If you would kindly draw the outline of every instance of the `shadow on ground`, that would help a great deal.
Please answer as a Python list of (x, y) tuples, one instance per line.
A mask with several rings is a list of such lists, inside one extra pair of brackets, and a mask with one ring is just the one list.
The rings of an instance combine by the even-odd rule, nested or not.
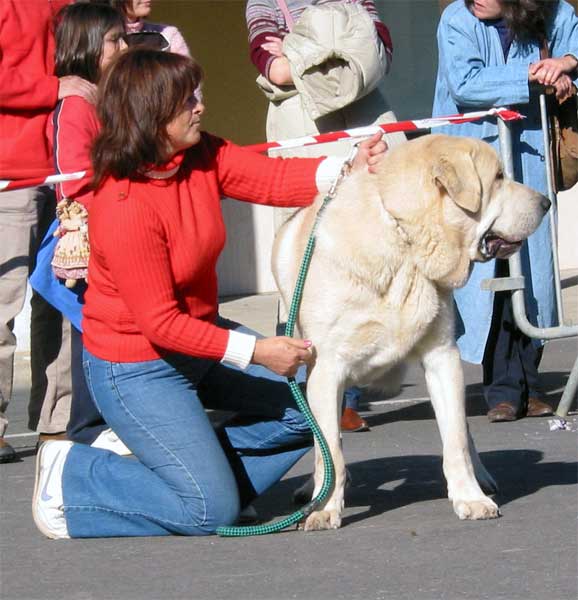
[[(345, 517), (343, 522), (345, 526), (406, 506), (431, 500), (447, 498), (446, 485), (442, 473), (441, 457), (437, 455), (417, 455), (413, 456), (396, 456), (349, 463), (352, 483), (346, 492), (346, 507), (367, 507), (364, 511)], [(542, 462), (543, 453), (536, 450), (512, 449), (486, 452), (480, 454), (482, 461), (497, 482), (499, 489), (496, 499), (499, 506), (505, 506), (519, 498), (530, 496), (544, 488), (578, 484), (578, 462)], [(260, 516), (267, 522), (298, 509), (291, 501), (293, 492), (306, 481), (306, 476), (285, 479), (255, 504)]]

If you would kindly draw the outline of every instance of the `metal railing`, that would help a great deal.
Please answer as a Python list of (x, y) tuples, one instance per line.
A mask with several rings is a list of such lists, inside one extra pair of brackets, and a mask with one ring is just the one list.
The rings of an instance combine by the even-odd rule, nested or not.
[[(525, 279), (522, 273), (522, 264), (519, 252), (509, 258), (509, 276), (484, 280), (481, 285), (482, 289), (498, 292), (511, 291), (513, 312), (516, 324), (521, 331), (530, 338), (549, 340), (578, 336), (578, 324), (565, 322), (558, 255), (557, 216), (557, 201), (551, 155), (549, 151), (550, 145), (549, 123), (545, 95), (540, 94), (540, 110), (545, 152), (545, 157), (548, 197), (551, 202), (550, 218), (556, 303), (558, 311), (558, 326), (546, 328), (536, 327), (528, 320), (524, 297)], [(511, 127), (513, 123), (498, 119), (500, 151), (505, 176), (514, 180), (514, 168)], [(555, 414), (561, 418), (566, 417), (573, 402), (577, 397), (578, 385), (578, 354), (567, 381), (559, 404)]]

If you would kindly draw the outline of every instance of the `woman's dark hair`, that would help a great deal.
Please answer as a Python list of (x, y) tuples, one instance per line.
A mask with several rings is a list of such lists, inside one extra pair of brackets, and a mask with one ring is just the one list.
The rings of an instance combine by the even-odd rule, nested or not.
[(141, 169), (166, 162), (169, 143), (166, 127), (184, 108), (185, 104), (202, 81), (202, 68), (192, 59), (181, 55), (136, 47), (118, 55), (104, 75), (99, 85), (99, 98), (97, 104), (97, 112), (102, 128), (93, 145), (92, 158), (94, 173), (94, 183), (97, 188), (106, 176), (111, 175), (118, 179), (134, 177), (139, 177)]
[[(547, 37), (549, 25), (554, 11), (560, 0), (499, 0), (503, 10), (503, 17), (506, 23), (514, 35), (515, 38), (522, 42), (527, 42), (533, 40), (541, 42)], [(471, 10), (475, 0), (465, 0), (466, 6)]]
[(75, 3), (64, 7), (57, 15), (55, 34), (56, 42), (55, 67), (55, 74), (59, 77), (70, 75), (75, 75), (94, 83), (98, 81), (100, 74), (100, 62), (106, 33), (113, 28), (118, 28), (124, 32), (124, 21), (122, 15), (115, 9), (105, 3)]

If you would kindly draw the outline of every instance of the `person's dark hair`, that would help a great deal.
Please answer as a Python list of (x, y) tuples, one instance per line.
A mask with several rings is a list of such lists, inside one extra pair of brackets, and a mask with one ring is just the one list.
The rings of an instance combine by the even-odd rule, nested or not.
[[(503, 18), (514, 35), (519, 41), (526, 42), (532, 40), (536, 40), (541, 41), (547, 37), (548, 28), (554, 11), (560, 0), (499, 0), (503, 10)], [(465, 0), (466, 6), (471, 10), (475, 0)]]
[(94, 83), (98, 81), (100, 74), (100, 60), (102, 53), (105, 34), (113, 28), (119, 28), (124, 32), (124, 21), (122, 15), (115, 9), (105, 3), (75, 3), (64, 7), (57, 15), (55, 34), (56, 42), (55, 65), (55, 74), (59, 77), (70, 75), (75, 75)]
[(142, 169), (166, 162), (169, 143), (166, 127), (183, 109), (185, 104), (202, 81), (202, 69), (193, 59), (181, 55), (137, 47), (120, 54), (107, 70), (99, 86), (99, 98), (97, 102), (97, 112), (102, 128), (93, 145), (92, 156), (95, 187), (99, 186), (105, 177), (111, 175), (118, 179), (140, 177)]

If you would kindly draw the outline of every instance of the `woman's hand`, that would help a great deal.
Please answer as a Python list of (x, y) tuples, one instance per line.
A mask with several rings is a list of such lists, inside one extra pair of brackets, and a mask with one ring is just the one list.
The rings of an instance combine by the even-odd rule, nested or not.
[(375, 173), (377, 165), (382, 159), (385, 153), (388, 149), (386, 142), (382, 140), (383, 132), (377, 132), (370, 138), (360, 143), (358, 147), (358, 151), (353, 161), (352, 168), (354, 170), (360, 169), (366, 167), (371, 173)]
[(574, 95), (575, 91), (573, 88), (573, 82), (569, 76), (564, 73), (553, 85), (556, 91), (555, 90), (556, 97), (559, 103), (563, 102), (569, 98)]
[(529, 82), (537, 82), (543, 85), (553, 85), (562, 75), (570, 73), (578, 67), (578, 61), (573, 55), (566, 55), (559, 58), (550, 58), (544, 59), (530, 65), (529, 70)]
[(283, 42), (281, 38), (274, 36), (266, 36), (265, 38), (268, 42), (261, 44), (261, 48), (262, 48), (274, 56), (279, 57), (283, 56), (283, 50), (282, 46)]
[(260, 339), (256, 340), (252, 363), (261, 365), (282, 376), (293, 376), (301, 365), (306, 364), (311, 364), (313, 360), (313, 355), (311, 350), (312, 342), (308, 340), (303, 340), (282, 336)]
[(59, 77), (58, 96), (58, 100), (74, 95), (82, 97), (88, 102), (92, 104), (96, 104), (96, 85), (86, 80), (74, 75)]

